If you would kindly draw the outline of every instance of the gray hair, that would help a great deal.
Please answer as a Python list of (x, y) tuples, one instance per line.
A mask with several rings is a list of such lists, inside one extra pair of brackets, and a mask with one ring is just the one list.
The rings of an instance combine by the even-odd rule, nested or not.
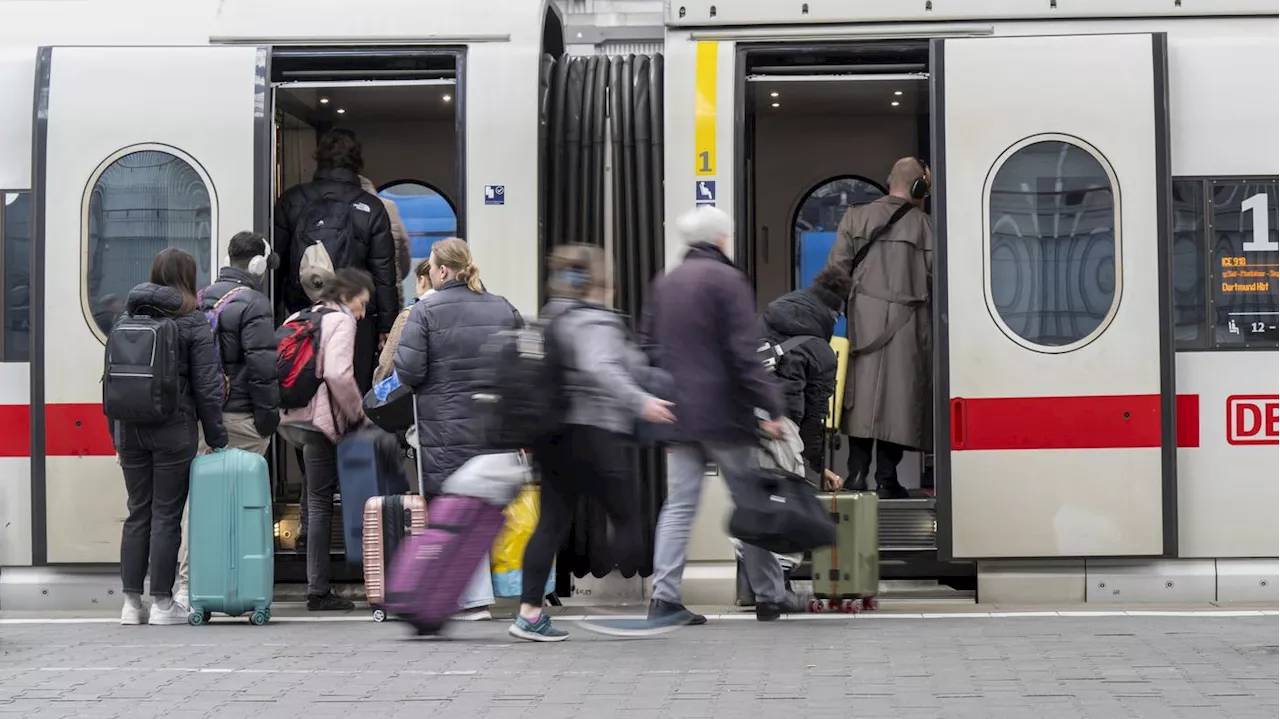
[(731, 218), (723, 211), (713, 206), (701, 206), (684, 213), (677, 218), (675, 225), (677, 231), (686, 244), (717, 243), (722, 240), (727, 240), (733, 236), (733, 223)]

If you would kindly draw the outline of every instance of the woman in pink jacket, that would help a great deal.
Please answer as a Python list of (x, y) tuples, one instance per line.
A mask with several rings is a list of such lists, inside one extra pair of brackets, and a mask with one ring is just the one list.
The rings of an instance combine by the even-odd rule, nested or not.
[(323, 288), (319, 301), (312, 309), (327, 310), (320, 318), (320, 345), (317, 365), (324, 381), (307, 407), (286, 411), (280, 419), (285, 434), (303, 444), (309, 541), (307, 545), (308, 611), (350, 611), (353, 603), (331, 592), (329, 580), (331, 525), (334, 506), (333, 497), (338, 482), (336, 446), (344, 435), (368, 422), (362, 410), (362, 396), (354, 375), (353, 361), (357, 322), (364, 317), (366, 306), (374, 289), (370, 275), (362, 270), (346, 268), (337, 271)]

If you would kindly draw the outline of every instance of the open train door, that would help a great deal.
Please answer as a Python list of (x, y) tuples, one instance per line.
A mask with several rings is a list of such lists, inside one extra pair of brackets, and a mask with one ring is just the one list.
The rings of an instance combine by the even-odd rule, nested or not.
[(196, 256), (200, 287), (216, 276), (228, 237), (244, 228), (266, 232), (269, 224), (270, 119), (266, 89), (267, 50), (254, 47), (44, 47), (38, 52), (34, 149), (36, 213), (32, 268), (32, 359), (31, 363), (33, 531), (36, 563), (118, 563), (120, 526), (126, 512), (125, 489), (101, 406), (104, 335), (123, 308), (131, 286), (147, 280), (153, 255), (166, 247), (179, 247)]
[(968, 38), (935, 40), (931, 49), (936, 240), (935, 271), (935, 396), (940, 555), (945, 559), (1174, 555), (1176, 551), (1175, 402), (1168, 243), (1170, 191), (1166, 40), (1163, 34)]

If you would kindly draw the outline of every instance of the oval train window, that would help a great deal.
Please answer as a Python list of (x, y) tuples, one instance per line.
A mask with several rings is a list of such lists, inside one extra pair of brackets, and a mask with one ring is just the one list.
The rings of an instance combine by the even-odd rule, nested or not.
[(987, 302), (1002, 330), (1017, 343), (1042, 352), (1065, 352), (1084, 346), (1107, 328), (1121, 297), (1119, 260), (1118, 197), (1114, 175), (1099, 152), (1076, 139), (1063, 136), (1043, 136), (1023, 142), (1006, 152), (996, 165), (987, 190)]
[(130, 289), (148, 280), (153, 259), (160, 250), (173, 246), (192, 254), (198, 263), (197, 288), (211, 283), (214, 227), (211, 192), (203, 174), (189, 161), (168, 150), (151, 147), (119, 153), (104, 163), (93, 179), (84, 217), (86, 242), (84, 298), (87, 320), (104, 336), (124, 309)]

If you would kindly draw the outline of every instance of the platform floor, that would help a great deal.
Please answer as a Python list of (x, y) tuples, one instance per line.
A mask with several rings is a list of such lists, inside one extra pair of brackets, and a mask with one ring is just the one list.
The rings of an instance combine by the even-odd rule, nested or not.
[[(298, 605), (278, 604), (271, 624), (254, 628), (244, 620), (220, 619), (206, 627), (120, 627), (113, 612), (0, 613), (0, 717), (394, 717), (580, 719), (780, 716), (831, 719), (851, 717), (1005, 717), (1274, 718), (1277, 714), (1277, 619), (1275, 606), (1041, 607), (889, 602), (880, 611), (858, 615), (804, 615), (765, 625), (743, 610), (710, 606), (711, 622), (654, 639), (629, 641), (598, 637), (576, 627), (583, 608), (558, 609), (572, 639), (559, 645), (531, 645), (508, 638), (505, 620), (455, 624), (444, 639), (415, 639), (400, 622), (373, 623), (366, 611), (317, 617)], [(636, 614), (638, 607), (591, 608), (591, 614)]]

